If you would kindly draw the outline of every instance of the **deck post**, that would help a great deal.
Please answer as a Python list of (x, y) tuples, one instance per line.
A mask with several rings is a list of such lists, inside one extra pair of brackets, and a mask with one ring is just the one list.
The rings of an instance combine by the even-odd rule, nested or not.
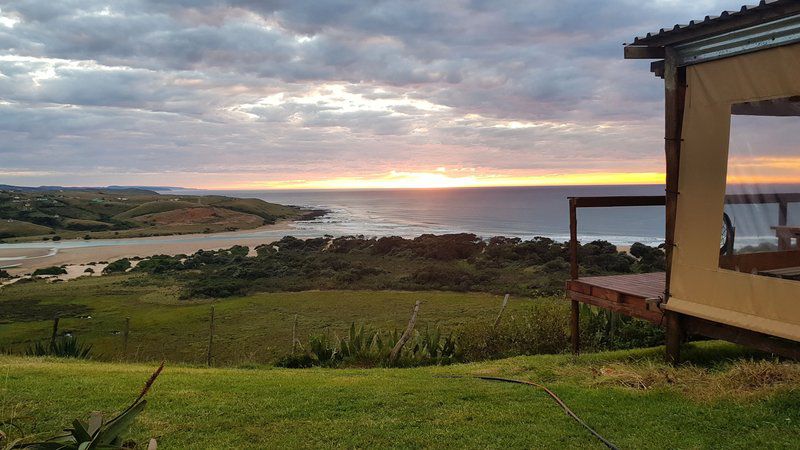
[(570, 235), (569, 249), (570, 263), (570, 276), (573, 281), (579, 277), (578, 256), (577, 218), (577, 198), (569, 198)]
[[(569, 198), (570, 236), (569, 248), (570, 260), (570, 278), (575, 281), (579, 276), (578, 257), (577, 217), (577, 198)], [(580, 352), (580, 325), (579, 302), (572, 299), (571, 304), (570, 331), (571, 329), (571, 345), (572, 353), (576, 355)]]
[(681, 319), (680, 314), (673, 311), (665, 311), (666, 325), (666, 361), (670, 364), (676, 365), (680, 363), (680, 348), (683, 338), (683, 325)]
[(665, 128), (666, 190), (665, 226), (665, 269), (666, 277), (664, 297), (664, 302), (668, 301), (670, 293), (673, 251), (675, 244), (674, 238), (677, 213), (679, 175), (682, 134), (682, 125), (684, 112), (686, 85), (686, 75), (685, 68), (677, 67), (674, 49), (666, 48), (665, 53), (665, 70), (664, 74), (665, 86)]
[(578, 301), (572, 299), (571, 304), (571, 317), (570, 321), (571, 339), (571, 350), (574, 355), (578, 355), (580, 351), (580, 305)]
[[(779, 199), (778, 222), (778, 226), (786, 226), (788, 221), (788, 204), (784, 199)], [(782, 233), (778, 233), (778, 250), (787, 250), (791, 248), (791, 238)]]

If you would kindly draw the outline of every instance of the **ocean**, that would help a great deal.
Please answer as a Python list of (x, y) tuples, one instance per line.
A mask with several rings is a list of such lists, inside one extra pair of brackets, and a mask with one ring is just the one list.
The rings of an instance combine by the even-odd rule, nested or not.
[[(468, 232), (484, 237), (501, 236), (528, 238), (542, 236), (564, 241), (569, 239), (569, 223), (568, 196), (663, 195), (664, 187), (657, 185), (616, 186), (501, 187), (483, 188), (360, 190), (297, 190), (285, 191), (255, 190), (241, 191), (169, 191), (174, 194), (212, 194), (259, 198), (271, 202), (331, 210), (330, 214), (313, 221), (296, 223), (289, 233), (299, 237), (330, 235), (364, 235), (369, 237), (393, 235), (411, 237), (426, 233), (434, 234)], [(664, 207), (618, 207), (612, 208), (581, 209), (578, 213), (579, 235), (582, 241), (601, 239), (620, 245), (629, 245), (635, 242), (656, 245), (663, 242), (664, 224)]]

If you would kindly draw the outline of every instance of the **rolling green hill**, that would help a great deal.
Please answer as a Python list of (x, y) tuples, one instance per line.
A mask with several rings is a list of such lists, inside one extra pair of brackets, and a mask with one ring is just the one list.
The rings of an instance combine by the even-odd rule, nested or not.
[(252, 228), (282, 220), (300, 217), (304, 213), (298, 208), (269, 203), (258, 199), (243, 199), (220, 196), (195, 196), (162, 194), (142, 189), (39, 189), (16, 188), (5, 185), (0, 191), (0, 239), (10, 242), (63, 238), (111, 238), (227, 231)]

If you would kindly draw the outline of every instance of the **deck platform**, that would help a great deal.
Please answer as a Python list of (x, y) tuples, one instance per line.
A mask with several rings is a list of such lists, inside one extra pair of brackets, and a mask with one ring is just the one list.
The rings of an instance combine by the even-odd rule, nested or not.
[(568, 297), (572, 300), (592, 305), (649, 321), (655, 324), (661, 324), (663, 316), (662, 312), (653, 300), (663, 297), (665, 288), (665, 272), (660, 272), (639, 274), (583, 277), (565, 282)]

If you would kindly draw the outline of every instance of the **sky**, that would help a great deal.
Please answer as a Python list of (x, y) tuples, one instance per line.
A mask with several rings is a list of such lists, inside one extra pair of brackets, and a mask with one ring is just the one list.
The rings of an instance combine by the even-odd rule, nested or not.
[(20, 185), (150, 185), (232, 189), (361, 188), (644, 183), (663, 183), (663, 82), (649, 73), (649, 61), (623, 60), (622, 45), (640, 34), (741, 6), (733, 1), (596, 1), (556, 0), (526, 1), (443, 0), (187, 1), (4, 0), (0, 2), (0, 183)]

